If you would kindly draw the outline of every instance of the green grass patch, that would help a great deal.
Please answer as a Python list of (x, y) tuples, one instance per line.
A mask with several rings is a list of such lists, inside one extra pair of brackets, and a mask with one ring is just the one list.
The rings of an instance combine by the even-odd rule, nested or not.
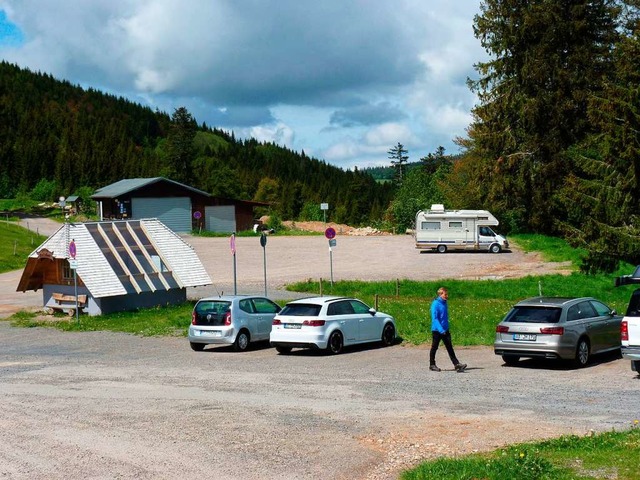
[(618, 432), (614, 431), (585, 436), (566, 436), (547, 441), (515, 445), (486, 454), (478, 454), (460, 458), (444, 458), (422, 464), (414, 469), (405, 472), (399, 477), (403, 480), (421, 480), (425, 479), (454, 480), (472, 479), (505, 480), (517, 479), (522, 480), (578, 480), (608, 478), (623, 480), (640, 480), (640, 470), (637, 465), (640, 454), (640, 429), (634, 427), (627, 431)]
[(78, 323), (75, 316), (71, 317), (60, 313), (44, 318), (35, 313), (22, 311), (8, 318), (12, 326), (27, 327), (48, 327), (55, 328), (65, 331), (109, 331), (120, 332), (144, 336), (186, 336), (191, 319), (191, 313), (194, 305), (192, 301), (180, 305), (159, 307), (129, 312), (121, 312), (99, 316), (80, 315)]
[(12, 223), (0, 219), (0, 273), (24, 268), (28, 255), (44, 241), (46, 237), (35, 233)]

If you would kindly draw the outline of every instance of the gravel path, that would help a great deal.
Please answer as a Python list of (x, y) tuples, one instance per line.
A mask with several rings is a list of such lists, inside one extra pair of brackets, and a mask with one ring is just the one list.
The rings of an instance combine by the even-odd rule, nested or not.
[(470, 365), (466, 373), (456, 374), (442, 356), (443, 373), (428, 372), (426, 347), (354, 348), (339, 356), (325, 356), (303, 351), (284, 357), (265, 347), (238, 354), (223, 346), (193, 353), (184, 338), (146, 338), (106, 332), (68, 333), (43, 328), (19, 329), (0, 321), (0, 399), (4, 408), (0, 421), (0, 478), (101, 479), (113, 478), (164, 479), (211, 477), (218, 479), (393, 479), (399, 471), (427, 458), (488, 450), (509, 443), (573, 433), (628, 428), (640, 413), (639, 386), (626, 361), (607, 356), (587, 369), (573, 370), (564, 366), (524, 361), (520, 367), (504, 367), (489, 347), (458, 348), (459, 357)]
[[(440, 365), (450, 370), (437, 373), (427, 371), (428, 347), (354, 348), (339, 356), (325, 356), (305, 351), (282, 357), (266, 345), (241, 354), (220, 346), (193, 353), (184, 338), (146, 338), (106, 332), (68, 333), (43, 328), (21, 329), (0, 321), (0, 397), (4, 411), (0, 418), (0, 478), (103, 479), (173, 479), (206, 476), (221, 479), (312, 479), (321, 478), (383, 480), (397, 478), (398, 472), (427, 458), (488, 450), (510, 443), (574, 433), (628, 428), (640, 415), (639, 381), (626, 362), (615, 356), (601, 357), (589, 368), (574, 370), (558, 364), (524, 361), (517, 367), (504, 367), (489, 347), (457, 348), (460, 359), (471, 366), (466, 373), (456, 374), (447, 363), (444, 350), (439, 353)], [(334, 279), (375, 279), (501, 278), (559, 271), (560, 265), (542, 263), (538, 257), (517, 251), (497, 255), (465, 253), (421, 254), (414, 250), (411, 237), (338, 237), (333, 254)], [(271, 237), (267, 243), (268, 295), (289, 299), (294, 293), (282, 291), (282, 285), (295, 280), (330, 278), (329, 250), (324, 237)], [(190, 296), (233, 291), (233, 267), (227, 239), (188, 237), (214, 281), (214, 285), (190, 290)], [(264, 292), (263, 251), (255, 237), (237, 239), (237, 289), (244, 294)], [(20, 271), (0, 275), (0, 317), (22, 308), (36, 308), (41, 300), (41, 292), (15, 293)]]

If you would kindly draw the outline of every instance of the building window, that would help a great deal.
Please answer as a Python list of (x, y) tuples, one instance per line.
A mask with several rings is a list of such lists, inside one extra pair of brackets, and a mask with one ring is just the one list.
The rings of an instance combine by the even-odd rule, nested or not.
[(463, 222), (461, 221), (450, 221), (449, 224), (449, 228), (459, 228), (461, 229), (463, 225)]
[(73, 280), (74, 276), (73, 275), (73, 271), (70, 267), (68, 261), (64, 261), (62, 264), (62, 277), (63, 281), (68, 281)]

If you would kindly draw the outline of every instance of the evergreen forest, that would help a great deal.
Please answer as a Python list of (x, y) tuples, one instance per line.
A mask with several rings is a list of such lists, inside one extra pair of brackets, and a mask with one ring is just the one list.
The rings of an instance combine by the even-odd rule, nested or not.
[(640, 265), (640, 0), (482, 0), (473, 24), (474, 33), (489, 58), (474, 65), (477, 74), (466, 83), (477, 98), (465, 136), (455, 139), (461, 151), (452, 157), (441, 146), (416, 162), (401, 142), (390, 146), (385, 168), (345, 171), (300, 153), (269, 143), (235, 139), (233, 134), (197, 122), (184, 107), (168, 115), (116, 97), (80, 87), (6, 63), (0, 64), (0, 199), (47, 190), (66, 196), (81, 189), (95, 189), (123, 178), (163, 176), (223, 197), (270, 202), (272, 213), (291, 220), (322, 220), (318, 204), (329, 201), (332, 221), (357, 225), (370, 224), (400, 231), (412, 227), (416, 212), (438, 202), (450, 209), (489, 209), (500, 221), (500, 233), (531, 232), (563, 237), (588, 252), (583, 261), (584, 272), (613, 271), (621, 261)]

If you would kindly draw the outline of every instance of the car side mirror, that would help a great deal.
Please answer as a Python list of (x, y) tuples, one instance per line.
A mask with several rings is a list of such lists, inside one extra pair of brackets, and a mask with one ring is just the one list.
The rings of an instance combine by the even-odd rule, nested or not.
[(611, 309), (610, 315), (613, 316), (617, 315), (617, 312), (614, 308), (612, 311)]
[(369, 311), (369, 312), (372, 316), (376, 314), (377, 313), (375, 309), (374, 308), (370, 308)]

